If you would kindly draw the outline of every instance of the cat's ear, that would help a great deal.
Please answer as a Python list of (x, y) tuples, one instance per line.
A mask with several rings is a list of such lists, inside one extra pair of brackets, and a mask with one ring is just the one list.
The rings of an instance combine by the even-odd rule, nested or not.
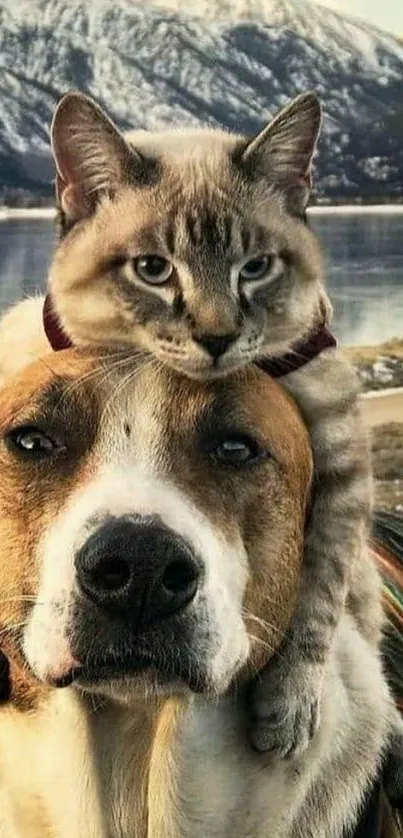
[(253, 177), (264, 177), (286, 194), (287, 204), (290, 211), (299, 215), (305, 210), (311, 188), (311, 165), (321, 127), (321, 109), (319, 101), (315, 93), (311, 92), (296, 97), (289, 105), (282, 109), (268, 125), (244, 147), (241, 158), (241, 162)]
[(64, 96), (56, 107), (50, 130), (52, 151), (56, 167), (56, 197), (60, 208), (70, 226), (79, 220), (93, 213), (98, 202), (103, 196), (113, 196), (120, 184), (136, 180), (136, 175), (141, 179), (144, 174), (145, 162), (141, 155), (127, 144), (122, 134), (101, 109), (87, 96), (79, 92), (71, 91)]

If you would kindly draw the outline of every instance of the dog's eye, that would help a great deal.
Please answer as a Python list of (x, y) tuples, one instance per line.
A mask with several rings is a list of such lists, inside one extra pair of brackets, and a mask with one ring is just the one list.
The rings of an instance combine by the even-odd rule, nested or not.
[(262, 457), (262, 451), (254, 440), (241, 437), (235, 437), (219, 441), (210, 451), (215, 460), (221, 463), (236, 467), (241, 467), (245, 465), (250, 465)]
[(45, 457), (51, 455), (58, 445), (47, 435), (35, 427), (25, 426), (13, 430), (6, 436), (6, 441), (9, 447), (28, 457), (34, 458)]
[(275, 263), (275, 255), (264, 255), (264, 256), (250, 260), (242, 268), (239, 275), (242, 280), (247, 281), (255, 281), (261, 279), (270, 273), (271, 273)]
[(164, 258), (157, 255), (145, 255), (134, 259), (134, 268), (138, 276), (144, 281), (152, 285), (162, 285), (169, 279), (172, 273), (173, 267), (169, 261)]

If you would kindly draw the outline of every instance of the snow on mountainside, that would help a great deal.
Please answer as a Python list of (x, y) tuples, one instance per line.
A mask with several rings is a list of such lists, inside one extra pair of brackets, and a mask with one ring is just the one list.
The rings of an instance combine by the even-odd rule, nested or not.
[[(391, 36), (360, 20), (336, 12), (315, 3), (299, 2), (295, 0), (151, 0), (154, 4), (169, 10), (183, 13), (186, 12), (210, 21), (224, 21), (257, 20), (272, 26), (287, 26), (301, 36), (321, 42), (322, 46), (334, 51), (336, 43), (343, 49), (355, 52), (366, 52), (367, 56), (373, 51), (374, 41), (383, 38), (386, 47), (390, 48)], [(357, 25), (362, 34), (358, 37)]]
[(403, 199), (403, 46), (382, 31), (303, 0), (161, 0), (161, 7), (137, 0), (9, 0), (0, 0), (0, 195), (9, 199), (19, 190), (36, 195), (49, 194), (52, 171), (48, 148), (48, 127), (55, 102), (68, 88), (77, 87), (96, 97), (123, 129), (131, 126), (157, 128), (167, 123), (208, 122), (247, 132), (257, 131), (275, 110), (297, 93), (314, 88), (323, 101), (326, 117), (317, 165), (317, 190), (320, 198), (349, 200), (362, 196), (364, 200)]

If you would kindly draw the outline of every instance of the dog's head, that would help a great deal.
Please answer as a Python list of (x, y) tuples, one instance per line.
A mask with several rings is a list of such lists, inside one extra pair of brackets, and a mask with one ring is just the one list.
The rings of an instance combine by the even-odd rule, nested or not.
[(188, 381), (144, 358), (107, 359), (69, 349), (32, 364), (0, 390), (0, 536), (2, 545), (0, 623), (1, 643), (17, 673), (29, 683), (62, 686), (73, 683), (82, 689), (128, 697), (140, 689), (157, 692), (187, 689), (220, 693), (226, 690), (235, 677), (261, 666), (278, 644), (290, 618), (298, 586), (306, 504), (311, 475), (311, 458), (307, 434), (294, 405), (275, 383), (257, 369), (207, 384)]

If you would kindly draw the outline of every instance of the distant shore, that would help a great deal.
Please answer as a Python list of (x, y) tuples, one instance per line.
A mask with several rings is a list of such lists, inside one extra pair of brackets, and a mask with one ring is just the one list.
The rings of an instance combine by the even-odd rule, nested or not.
[(316, 215), (351, 214), (403, 214), (403, 204), (381, 204), (365, 205), (348, 204), (344, 205), (316, 205), (308, 208), (308, 214)]
[[(313, 215), (329, 215), (364, 214), (368, 215), (373, 214), (390, 214), (403, 215), (403, 204), (383, 204), (365, 205), (348, 204), (344, 205), (316, 205), (308, 208), (308, 214)], [(57, 214), (53, 206), (47, 207), (0, 207), (0, 221), (24, 219), (30, 218), (35, 219), (52, 219)]]
[(402, 423), (402, 445), (403, 443), (403, 387), (367, 392), (362, 395), (363, 414), (368, 425), (373, 428), (390, 423)]
[(56, 211), (54, 207), (20, 208), (16, 208), (0, 207), (0, 221), (24, 219), (30, 218), (35, 219), (51, 219), (56, 216)]
[[(403, 335), (390, 340), (379, 345), (342, 347), (344, 353), (357, 369), (363, 389), (367, 393), (372, 392), (399, 391), (403, 392)], [(400, 419), (403, 423), (403, 411)]]

